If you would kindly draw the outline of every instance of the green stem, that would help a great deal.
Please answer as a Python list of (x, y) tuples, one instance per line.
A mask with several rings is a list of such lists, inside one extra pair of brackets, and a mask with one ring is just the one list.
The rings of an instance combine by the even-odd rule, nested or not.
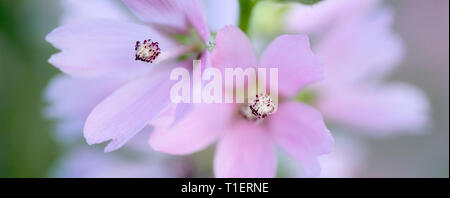
[(249, 24), (252, 13), (254, 7), (258, 1), (259, 0), (239, 0), (240, 11), (239, 12), (239, 26), (242, 31), (248, 34)]

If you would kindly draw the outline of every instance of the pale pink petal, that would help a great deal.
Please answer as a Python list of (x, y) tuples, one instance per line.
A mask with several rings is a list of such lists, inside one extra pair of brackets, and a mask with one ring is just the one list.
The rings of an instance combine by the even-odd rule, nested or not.
[(309, 38), (305, 35), (282, 35), (275, 39), (269, 46), (262, 55), (261, 64), (262, 67), (271, 68), (278, 68), (279, 81), (278, 84), (278, 89), (281, 94), (288, 96), (293, 96), (304, 86), (322, 79), (323, 77), (323, 68), (320, 59), (314, 55), (310, 48)]
[(237, 0), (213, 1), (215, 0), (204, 0), (202, 1), (204, 5), (208, 23), (211, 30), (212, 31), (216, 32), (221, 28), (227, 25), (237, 25), (238, 21), (239, 11), (239, 5)]
[(61, 5), (63, 10), (61, 18), (61, 24), (74, 23), (78, 23), (87, 21), (93, 19), (110, 19), (120, 21), (132, 21), (131, 15), (127, 12), (126, 8), (122, 8), (117, 0), (61, 0)]
[(337, 86), (352, 85), (361, 81), (376, 80), (384, 77), (391, 72), (403, 57), (403, 46), (399, 36), (392, 32), (393, 11), (388, 9), (379, 9), (373, 14), (365, 16), (358, 20), (352, 20), (348, 22), (339, 24), (322, 40), (318, 43), (317, 50), (317, 54), (323, 57), (325, 68), (325, 83), (329, 86)]
[(58, 75), (50, 82), (48, 87), (45, 92), (45, 98), (49, 104), (45, 109), (47, 116), (54, 119), (58, 119), (57, 127), (58, 131), (58, 136), (63, 140), (73, 140), (83, 136), (81, 134), (85, 120), (94, 107), (125, 82), (123, 79), (101, 78), (90, 79), (74, 78), (64, 75)]
[(134, 80), (123, 86), (108, 97), (98, 105), (96, 106), (87, 119), (84, 129), (84, 136), (89, 144), (94, 144), (101, 143), (108, 140), (112, 140), (104, 151), (111, 151), (119, 148), (167, 108), (170, 102), (170, 91), (173, 81), (168, 80), (170, 68), (169, 71), (164, 70), (160, 72)]
[(176, 125), (173, 125), (173, 118), (170, 116), (161, 117), (150, 124), (154, 125), (154, 131), (151, 135), (149, 142), (152, 147), (157, 151), (180, 155), (189, 154), (200, 150), (208, 146), (218, 139), (230, 122), (234, 109), (231, 105), (221, 104), (198, 104), (196, 105), (192, 105), (192, 109), (187, 117), (181, 120), (180, 119)]
[(322, 93), (321, 98), (318, 102), (319, 107), (328, 120), (362, 129), (361, 132), (366, 132), (372, 135), (378, 136), (391, 135), (398, 133), (413, 133), (422, 132), (422, 130), (429, 120), (429, 104), (426, 95), (421, 90), (406, 84), (397, 83), (383, 86), (366, 86), (354, 87), (350, 89), (332, 90)]
[(143, 21), (156, 27), (165, 31), (169, 31), (173, 33), (188, 33), (190, 26), (194, 27), (197, 32), (204, 41), (209, 41), (209, 30), (207, 26), (206, 19), (201, 3), (197, 0), (185, 0), (181, 1), (177, 0), (123, 0), (124, 3)]
[(191, 103), (180, 103), (176, 105), (176, 109), (174, 114), (173, 116), (173, 120), (172, 125), (175, 125), (179, 123), (179, 121), (183, 120), (187, 115), (191, 112), (195, 105)]
[(276, 172), (276, 156), (275, 147), (272, 135), (261, 125), (257, 125), (246, 120), (233, 122), (232, 125), (226, 132), (219, 142), (216, 149), (216, 153), (214, 161), (214, 172), (216, 177), (233, 177), (274, 177)]
[(334, 24), (340, 21), (346, 20), (346, 21), (361, 17), (361, 15), (366, 14), (368, 10), (369, 10), (376, 6), (381, 1), (377, 0), (333, 0), (331, 1), (321, 1), (313, 5), (295, 4), (292, 5), (285, 15), (284, 26), (288, 32), (299, 33), (306, 33), (310, 34), (317, 33), (323, 33)]
[[(185, 9), (188, 21), (189, 21), (196, 31), (197, 33), (204, 42), (209, 42), (210, 38), (210, 34), (211, 34), (207, 24), (206, 17), (201, 4), (198, 0), (190, 0), (193, 2), (186, 1)], [(178, 2), (180, 2), (177, 0), (172, 0)]]
[(315, 177), (320, 175), (320, 166), (318, 160), (319, 155), (330, 153), (334, 143), (334, 140), (326, 126), (321, 115), (318, 111), (311, 107), (298, 102), (285, 102), (280, 105), (276, 113), (269, 117), (271, 130), (274, 134), (276, 141), (281, 147), (299, 161), (303, 170), (304, 176), (309, 177)]
[(162, 36), (146, 26), (123, 22), (118, 22), (106, 20), (92, 20), (91, 22), (76, 24), (68, 24), (57, 28), (47, 35), (46, 40), (51, 43), (57, 48), (63, 51), (52, 56), (48, 61), (66, 73), (77, 76), (125, 76), (131, 76), (139, 74), (151, 68), (153, 64), (146, 64), (140, 61), (135, 61), (135, 47), (136, 41), (142, 41), (147, 39), (151, 39), (160, 43), (160, 47), (163, 51), (173, 46), (173, 43), (163, 37)]
[[(202, 71), (206, 68), (211, 67), (211, 56), (210, 52), (208, 52), (207, 50), (201, 54), (200, 59), (200, 60), (202, 64)], [(188, 63), (190, 64), (189, 66), (191, 67), (192, 62)]]
[(232, 26), (226, 26), (218, 31), (215, 42), (215, 47), (211, 55), (211, 65), (214, 67), (223, 69), (224, 68), (234, 68), (239, 67), (243, 68), (252, 67), (256, 67), (258, 63), (256, 57), (254, 50), (250, 42), (246, 36), (239, 28)]

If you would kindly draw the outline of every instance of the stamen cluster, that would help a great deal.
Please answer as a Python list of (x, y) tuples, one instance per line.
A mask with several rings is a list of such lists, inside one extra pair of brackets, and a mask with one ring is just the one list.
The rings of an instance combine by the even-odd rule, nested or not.
[(276, 107), (275, 103), (272, 100), (267, 94), (257, 94), (255, 98), (255, 99), (252, 100), (246, 105), (241, 108), (241, 114), (249, 120), (255, 121), (261, 119), (263, 119), (274, 112)]
[(152, 63), (158, 56), (161, 52), (160, 48), (159, 47), (159, 43), (157, 42), (152, 42), (151, 39), (147, 39), (149, 40), (144, 40), (142, 44), (138, 41), (136, 42), (135, 49), (136, 53), (135, 58), (135, 60), (139, 60), (145, 62)]

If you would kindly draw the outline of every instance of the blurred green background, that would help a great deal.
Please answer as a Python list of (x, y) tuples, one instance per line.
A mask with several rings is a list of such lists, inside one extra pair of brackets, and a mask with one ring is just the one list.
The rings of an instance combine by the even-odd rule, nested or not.
[[(58, 25), (60, 10), (58, 0), (0, 0), (0, 177), (46, 177), (50, 168), (62, 153), (63, 145), (59, 145), (52, 136), (52, 121), (46, 119), (43, 115), (43, 108), (45, 104), (42, 93), (50, 79), (60, 71), (50, 65), (47, 61), (51, 54), (58, 51), (44, 40), (46, 34)], [(403, 0), (401, 1), (387, 1), (396, 12), (395, 30), (401, 35), (406, 45), (407, 55), (402, 64), (408, 67), (402, 67), (392, 75), (392, 79), (405, 81), (413, 84), (425, 90), (431, 100), (433, 125), (432, 132), (423, 136), (402, 136), (386, 139), (367, 139), (370, 149), (368, 160), (370, 165), (360, 177), (448, 177), (449, 173), (449, 37), (449, 2), (445, 0)]]
[(0, 95), (0, 177), (41, 177), (46, 176), (48, 168), (58, 155), (59, 146), (51, 139), (51, 123), (42, 116), (43, 101), (42, 92), (51, 77), (58, 72), (47, 63), (48, 56), (55, 51), (44, 39), (45, 35), (58, 23), (58, 6), (51, 3), (57, 1), (9, 0), (0, 0), (0, 7)]

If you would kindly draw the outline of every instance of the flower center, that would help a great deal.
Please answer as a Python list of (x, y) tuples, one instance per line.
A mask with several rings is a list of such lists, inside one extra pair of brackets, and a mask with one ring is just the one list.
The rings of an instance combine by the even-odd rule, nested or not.
[(158, 56), (161, 52), (160, 48), (159, 47), (159, 43), (157, 42), (152, 42), (151, 39), (147, 39), (149, 40), (144, 40), (142, 44), (138, 41), (136, 42), (135, 49), (136, 53), (135, 58), (135, 60), (140, 60), (140, 61), (152, 63)]
[(258, 120), (263, 119), (274, 112), (276, 107), (275, 103), (272, 100), (269, 95), (263, 94), (257, 94), (255, 99), (252, 100), (247, 104), (243, 106), (242, 107), (240, 111), (243, 116), (249, 120), (253, 121), (257, 121)]

